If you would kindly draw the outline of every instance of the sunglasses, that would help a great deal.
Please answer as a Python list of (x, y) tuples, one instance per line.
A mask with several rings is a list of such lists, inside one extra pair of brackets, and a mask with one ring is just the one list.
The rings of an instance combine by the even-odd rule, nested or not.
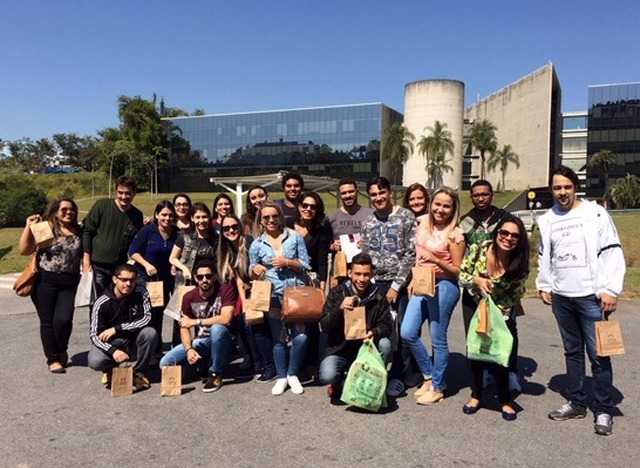
[(500, 229), (497, 234), (504, 238), (508, 239), (510, 238), (516, 241), (520, 239), (520, 234), (518, 233), (514, 233), (504, 229)]
[(136, 280), (136, 278), (124, 278), (116, 276), (116, 278), (120, 281), (124, 283), (134, 283)]
[(262, 218), (262, 220), (267, 221), (279, 219), (279, 216), (277, 215), (263, 215)]
[(303, 203), (300, 203), (301, 208), (307, 210), (311, 210), (315, 211), (317, 208), (317, 204)]
[(239, 225), (237, 222), (236, 224), (228, 225), (222, 227), (222, 230), (223, 232), (236, 231), (239, 229)]
[(197, 280), (201, 281), (205, 279), (210, 280), (213, 278), (213, 274), (196, 274), (195, 276)]

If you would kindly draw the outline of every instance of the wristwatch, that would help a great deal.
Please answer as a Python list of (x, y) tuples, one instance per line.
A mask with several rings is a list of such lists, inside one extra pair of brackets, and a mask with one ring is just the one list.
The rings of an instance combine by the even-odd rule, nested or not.
[(196, 319), (195, 323), (197, 327), (200, 327), (202, 323), (202, 321), (199, 317), (198, 319)]

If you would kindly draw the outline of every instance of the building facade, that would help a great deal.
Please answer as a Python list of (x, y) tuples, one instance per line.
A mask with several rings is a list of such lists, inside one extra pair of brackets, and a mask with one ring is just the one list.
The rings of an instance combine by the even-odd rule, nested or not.
[(572, 169), (578, 175), (581, 187), (581, 192), (584, 193), (586, 181), (587, 168), (587, 148), (588, 126), (588, 111), (577, 111), (575, 112), (562, 112), (562, 141), (560, 157), (561, 164)]
[(380, 158), (385, 130), (392, 124), (402, 121), (402, 115), (381, 103), (368, 103), (349, 105), (183, 117), (167, 119), (180, 128), (182, 135), (201, 156), (211, 164), (207, 167), (186, 169), (172, 176), (173, 182), (193, 186), (185, 179), (201, 178), (208, 181), (209, 177), (247, 176), (273, 173), (282, 170), (339, 178), (348, 175), (360, 180), (367, 180), (387, 170), (381, 165)]
[[(615, 163), (609, 167), (609, 188), (619, 178), (623, 177), (628, 173), (633, 175), (640, 176), (640, 82), (633, 83), (596, 85), (589, 87), (588, 131), (587, 142), (587, 153), (589, 157), (601, 150), (610, 150), (616, 155)], [(605, 188), (604, 175), (600, 167), (587, 167), (586, 184), (586, 196), (599, 198), (603, 196)]]

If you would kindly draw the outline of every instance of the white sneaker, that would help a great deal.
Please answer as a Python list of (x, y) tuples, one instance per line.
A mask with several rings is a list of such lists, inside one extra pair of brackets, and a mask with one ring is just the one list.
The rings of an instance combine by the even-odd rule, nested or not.
[(278, 396), (283, 394), (287, 388), (288, 385), (287, 378), (278, 378), (272, 389), (272, 394)]
[(297, 376), (292, 376), (288, 375), (286, 379), (286, 382), (291, 389), (292, 393), (297, 394), (302, 394), (304, 393), (304, 389), (301, 384)]
[(405, 385), (401, 380), (395, 379), (391, 379), (388, 384), (386, 391), (386, 395), (390, 397), (397, 397), (403, 393), (405, 389)]
[(517, 373), (513, 372), (509, 372), (508, 379), (509, 388), (510, 392), (519, 393), (521, 393), (521, 387), (519, 381), (519, 379)]

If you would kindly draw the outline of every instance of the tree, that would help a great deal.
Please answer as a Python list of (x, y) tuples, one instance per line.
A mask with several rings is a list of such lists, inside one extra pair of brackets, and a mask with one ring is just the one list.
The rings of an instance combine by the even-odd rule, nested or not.
[(451, 132), (446, 129), (448, 124), (435, 120), (433, 127), (424, 127), (431, 133), (427, 136), (423, 135), (417, 145), (419, 153), (425, 156), (426, 162), (425, 167), (428, 173), (428, 177), (430, 188), (435, 188), (436, 184), (441, 186), (443, 172), (453, 171), (453, 168), (447, 164), (449, 160), (446, 159), (446, 153), (453, 153), (455, 146), (451, 138)]
[(11, 155), (7, 162), (12, 166), (16, 167), (19, 171), (29, 173), (35, 173), (42, 172), (45, 166), (50, 163), (53, 157), (56, 153), (55, 148), (51, 141), (44, 138), (34, 142), (28, 138), (22, 138), (22, 139), (7, 143), (7, 148)]
[(473, 147), (480, 152), (481, 168), (480, 179), (486, 179), (485, 160), (485, 156), (488, 151), (491, 155), (497, 150), (497, 139), (495, 133), (497, 128), (490, 120), (484, 119), (479, 122), (474, 122), (471, 132), (471, 142)]
[(389, 127), (385, 133), (385, 142), (383, 148), (382, 156), (384, 160), (389, 161), (392, 167), (393, 179), (393, 183), (397, 185), (398, 168), (401, 168), (408, 158), (409, 154), (413, 152), (415, 137), (403, 124), (396, 122)]
[(502, 149), (491, 154), (488, 160), (488, 169), (493, 172), (497, 167), (500, 170), (502, 179), (502, 190), (506, 190), (505, 181), (505, 177), (509, 164), (513, 163), (518, 168), (520, 167), (519, 156), (517, 153), (513, 152), (511, 145), (504, 145)]
[(612, 201), (614, 202), (617, 208), (633, 208), (640, 204), (640, 178), (634, 175), (627, 173), (625, 177), (617, 179), (616, 183), (612, 186), (610, 192)]
[(611, 150), (600, 150), (592, 155), (589, 159), (588, 166), (593, 167), (599, 166), (602, 171), (604, 180), (604, 185), (603, 204), (606, 210), (608, 208), (609, 190), (609, 169), (611, 165), (615, 164), (616, 160), (616, 156)]
[(81, 137), (74, 133), (58, 133), (53, 135), (53, 139), (64, 159), (65, 164), (72, 166), (80, 170), (91, 171), (100, 166), (100, 143), (94, 136), (87, 136)]

